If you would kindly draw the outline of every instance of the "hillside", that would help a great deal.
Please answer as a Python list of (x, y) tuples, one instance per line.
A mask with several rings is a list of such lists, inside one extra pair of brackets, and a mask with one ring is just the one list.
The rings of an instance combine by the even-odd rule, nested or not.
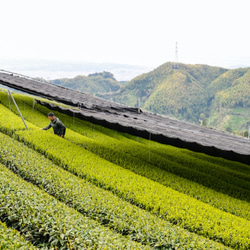
[(150, 111), (161, 114), (170, 114), (178, 118), (184, 117), (188, 120), (197, 119), (197, 113), (199, 115), (208, 102), (208, 95), (205, 90), (209, 84), (219, 76), (226, 71), (225, 69), (200, 65), (188, 65), (180, 64), (180, 70), (173, 70), (173, 63), (167, 63), (146, 74), (137, 77), (128, 83), (119, 93), (112, 96), (112, 100), (134, 106), (138, 105), (138, 97), (140, 100), (140, 106)]
[(250, 69), (248, 68), (241, 69), (231, 70), (223, 74), (217, 79), (208, 87), (208, 91), (211, 97), (210, 113), (211, 119), (213, 125), (218, 127), (229, 132), (238, 131), (244, 131), (240, 134), (246, 136), (248, 135), (246, 131), (250, 125)]
[(14, 249), (18, 246), (48, 249), (193, 249), (249, 249), (250, 243), (250, 204), (250, 169), (248, 165), (182, 149), (112, 130), (59, 112), (54, 112), (67, 127), (65, 140), (54, 135), (52, 129), (40, 132), (39, 128), (48, 125), (47, 115), (50, 110), (34, 101), (33, 97), (17, 94), (13, 94), (30, 130), (26, 130), (18, 113), (9, 96), (4, 90), (0, 90), (0, 172), (1, 176), (0, 187), (0, 246), (7, 249)]
[[(250, 122), (249, 114), (250, 102), (250, 68), (241, 68), (232, 70), (204, 65), (192, 65), (180, 64), (179, 70), (173, 70), (173, 63), (167, 63), (146, 74), (141, 75), (135, 78), (128, 83), (116, 93), (98, 95), (101, 97), (134, 107), (140, 106), (141, 108), (155, 113), (162, 114), (185, 120), (191, 122), (199, 123), (199, 120), (204, 120), (204, 124), (210, 121), (210, 125), (221, 129), (235, 131), (247, 130)], [(231, 116), (227, 116), (229, 108)], [(239, 109), (241, 109), (240, 115), (237, 115)], [(236, 119), (239, 123), (231, 122)]]
[(121, 86), (121, 83), (117, 81), (114, 77), (112, 73), (106, 72), (105, 71), (101, 73), (96, 73), (90, 74), (87, 76), (78, 76), (74, 78), (65, 78), (52, 80), (51, 82), (55, 84), (73, 89), (83, 92), (88, 93), (92, 95), (96, 95), (98, 93), (102, 93), (115, 92), (119, 90)]

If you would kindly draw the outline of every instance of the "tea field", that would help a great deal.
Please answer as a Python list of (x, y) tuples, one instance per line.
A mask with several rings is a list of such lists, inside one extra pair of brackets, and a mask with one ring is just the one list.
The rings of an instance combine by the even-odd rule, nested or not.
[(54, 113), (67, 126), (65, 139), (54, 135), (52, 129), (45, 131), (39, 129), (48, 125), (47, 114), (51, 111), (35, 102), (33, 97), (19, 94), (13, 95), (26, 121), (29, 130), (26, 129), (13, 103), (5, 90), (0, 90), (0, 244), (0, 249), (250, 249), (250, 165), (230, 161), (154, 142), (109, 129), (56, 112)]

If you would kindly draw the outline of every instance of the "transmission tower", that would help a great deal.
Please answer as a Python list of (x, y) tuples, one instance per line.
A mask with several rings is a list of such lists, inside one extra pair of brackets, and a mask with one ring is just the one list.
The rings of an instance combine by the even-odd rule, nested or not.
[(178, 70), (179, 69), (178, 56), (178, 44), (176, 41), (175, 54), (175, 61), (173, 66), (173, 70), (174, 69)]

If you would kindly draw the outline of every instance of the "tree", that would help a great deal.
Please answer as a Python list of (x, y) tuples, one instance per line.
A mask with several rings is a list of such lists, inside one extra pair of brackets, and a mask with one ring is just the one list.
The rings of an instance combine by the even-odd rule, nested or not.
[(232, 133), (233, 132), (231, 128), (232, 127), (227, 127), (226, 130), (227, 132)]
[(202, 121), (202, 125), (205, 126), (207, 126), (207, 121), (205, 117)]
[(247, 137), (248, 139), (248, 131), (245, 131), (244, 133), (244, 137)]

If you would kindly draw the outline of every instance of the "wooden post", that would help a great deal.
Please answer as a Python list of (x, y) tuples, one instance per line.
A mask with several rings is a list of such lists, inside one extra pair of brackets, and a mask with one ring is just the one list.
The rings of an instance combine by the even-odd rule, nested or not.
[(17, 104), (16, 104), (15, 100), (10, 91), (9, 89), (8, 91), (9, 95), (11, 96), (12, 100), (16, 107), (19, 113), (26, 128), (28, 131), (28, 128), (22, 115), (19, 109)]

